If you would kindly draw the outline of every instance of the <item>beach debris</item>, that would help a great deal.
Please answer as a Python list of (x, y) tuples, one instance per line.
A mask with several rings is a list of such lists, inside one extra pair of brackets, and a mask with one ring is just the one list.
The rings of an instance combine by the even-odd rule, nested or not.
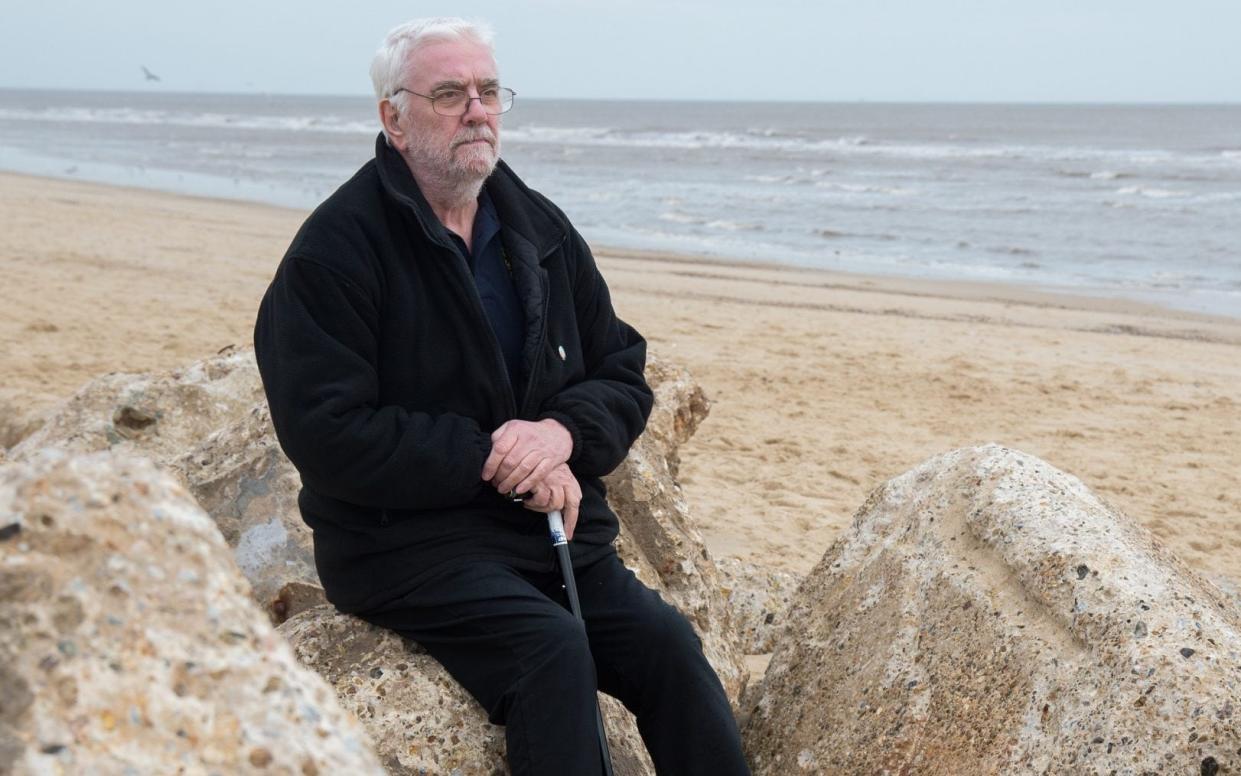
[(1055, 773), (1232, 772), (1241, 767), (1241, 729), (1232, 717), (1241, 694), (1241, 611), (1234, 601), (1166, 549), (1149, 531), (1100, 500), (1077, 479), (1032, 456), (992, 444), (939, 455), (876, 489), (803, 584), (761, 686), (746, 695), (749, 715), (743, 739), (756, 776), (786, 773), (809, 752), (821, 773), (851, 772), (865, 762), (868, 770), (896, 773)]
[(157, 421), (157, 414), (139, 407), (128, 405), (123, 405), (116, 410), (113, 415), (113, 426), (118, 434), (128, 439), (137, 437), (155, 425)]
[(108, 452), (80, 455), (50, 450), (37, 457), (0, 466), (0, 514), (21, 516), (20, 540), (0, 543), (0, 772), (5, 773), (241, 773), (264, 767), (275, 773), (384, 773), (361, 725), (340, 707), (330, 686), (301, 663), (250, 598), (248, 586), (214, 524), (173, 477), (146, 460)]
[(290, 582), (282, 587), (274, 600), (270, 602), (270, 610), (277, 623), (281, 623), (305, 610), (328, 603), (322, 586), (303, 582)]

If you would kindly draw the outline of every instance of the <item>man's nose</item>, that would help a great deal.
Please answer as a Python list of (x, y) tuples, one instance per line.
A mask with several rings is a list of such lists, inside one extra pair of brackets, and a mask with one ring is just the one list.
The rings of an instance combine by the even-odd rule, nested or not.
[(487, 114), (482, 105), (481, 95), (471, 94), (463, 120), (471, 126), (487, 122)]

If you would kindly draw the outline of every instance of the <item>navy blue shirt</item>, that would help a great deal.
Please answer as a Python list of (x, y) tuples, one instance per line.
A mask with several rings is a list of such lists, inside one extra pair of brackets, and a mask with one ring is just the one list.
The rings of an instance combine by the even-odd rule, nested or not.
[(483, 190), (479, 195), (478, 206), (472, 229), (472, 249), (467, 251), (464, 240), (449, 230), (456, 246), (471, 268), (483, 308), (501, 349), (516, 400), (520, 405), (523, 386), (519, 382), (524, 338), (525, 318), (521, 302), (506, 264), (500, 234), (500, 224), (496, 210), (487, 192)]

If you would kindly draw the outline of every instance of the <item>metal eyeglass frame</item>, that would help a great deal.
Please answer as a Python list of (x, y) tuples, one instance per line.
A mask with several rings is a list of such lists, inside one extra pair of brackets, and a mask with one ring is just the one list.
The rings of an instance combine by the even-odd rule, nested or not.
[[(490, 113), (481, 96), (467, 97), (462, 110), (457, 113), (442, 113), (436, 109), (437, 96), (418, 93), (404, 87), (400, 87), (391, 93), (390, 98), (402, 92), (430, 100), (434, 111), (438, 114), (449, 117), (460, 117), (469, 112), (470, 104), (477, 99), (486, 114), (491, 115), (502, 115), (513, 108), (517, 94), (513, 89), (505, 87), (499, 87), (498, 92), (509, 92), (508, 107), (501, 110), (497, 113)], [(499, 103), (503, 106), (504, 101), (502, 97)]]

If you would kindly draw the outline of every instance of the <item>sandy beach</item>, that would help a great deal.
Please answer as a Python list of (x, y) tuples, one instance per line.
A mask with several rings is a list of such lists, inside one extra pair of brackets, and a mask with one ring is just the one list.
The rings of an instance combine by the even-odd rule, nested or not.
[[(1241, 320), (1192, 315), (1135, 303), (988, 285), (905, 280), (617, 252), (597, 249), (619, 313), (646, 334), (655, 353), (688, 365), (713, 401), (712, 414), (683, 452), (682, 482), (713, 553), (803, 572), (820, 557), (873, 487), (935, 453), (991, 440), (1026, 451), (1076, 475), (1116, 507), (1145, 524), (1194, 567), (1213, 578), (1241, 579)], [(250, 341), (255, 308), (304, 211), (0, 173), (0, 350), (4, 377), (0, 391), (0, 435), (11, 442), (22, 426), (100, 373), (168, 369)]]

